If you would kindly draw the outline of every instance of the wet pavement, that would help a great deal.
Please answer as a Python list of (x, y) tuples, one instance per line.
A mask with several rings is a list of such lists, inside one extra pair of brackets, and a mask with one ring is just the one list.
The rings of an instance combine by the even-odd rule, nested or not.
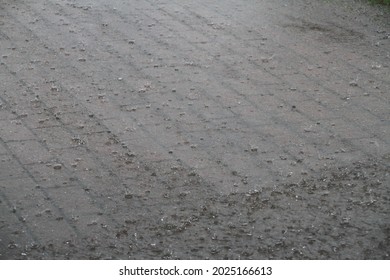
[(0, 5), (0, 259), (335, 259), (389, 259), (390, 249), (390, 121), (390, 16), (389, 9), (350, 0), (336, 1), (204, 0), (121, 0), (57, 0), (17, 1), (5, 0)]

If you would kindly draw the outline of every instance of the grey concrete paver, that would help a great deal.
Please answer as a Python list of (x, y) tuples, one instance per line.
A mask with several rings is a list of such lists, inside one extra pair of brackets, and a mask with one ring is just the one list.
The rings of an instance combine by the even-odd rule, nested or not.
[(24, 168), (20, 165), (18, 161), (17, 161), (11, 156), (7, 153), (0, 156), (0, 163), (2, 172), (2, 176), (1, 178), (2, 180), (11, 178), (20, 177), (26, 176), (26, 172)]
[(19, 160), (23, 164), (29, 164), (43, 162), (49, 162), (53, 157), (47, 149), (38, 141), (33, 140), (31, 141), (24, 141), (12, 142), (6, 143), (11, 151)]

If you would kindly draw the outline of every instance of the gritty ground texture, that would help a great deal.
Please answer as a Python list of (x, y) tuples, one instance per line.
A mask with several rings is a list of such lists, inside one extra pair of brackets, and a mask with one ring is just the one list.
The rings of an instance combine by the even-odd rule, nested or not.
[(390, 249), (390, 16), (389, 9), (350, 0), (337, 1), (279, 0), (35, 0), (3, 0), (0, 6), (0, 259), (389, 259)]

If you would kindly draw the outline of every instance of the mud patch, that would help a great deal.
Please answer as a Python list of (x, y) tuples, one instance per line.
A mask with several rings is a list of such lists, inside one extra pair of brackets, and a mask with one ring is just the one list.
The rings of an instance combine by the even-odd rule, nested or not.
[(316, 35), (319, 41), (327, 43), (344, 43), (353, 41), (358, 39), (360, 40), (364, 39), (364, 35), (361, 33), (351, 29), (338, 25), (334, 23), (323, 24), (315, 23), (301, 19), (295, 19), (293, 23), (286, 24), (282, 25), (283, 27), (294, 31), (303, 34), (310, 33), (311, 36)]
[[(152, 188), (153, 182), (140, 177), (141, 182), (149, 185), (149, 190), (141, 195), (124, 195), (119, 205), (103, 215), (112, 215), (118, 223), (110, 228), (97, 222), (88, 226), (101, 229), (92, 231), (90, 236), (79, 239), (75, 238), (44, 244), (19, 245), (9, 246), (2, 258), (55, 259), (389, 259), (390, 218), (389, 166), (384, 162), (372, 159), (366, 162), (357, 162), (348, 166), (324, 169), (318, 177), (290, 183), (254, 189), (244, 193), (237, 192), (224, 195), (216, 193), (199, 176), (188, 176), (188, 171), (184, 168), (177, 168), (174, 173), (159, 172), (158, 183), (165, 182), (164, 190)], [(148, 171), (154, 173), (157, 166), (149, 166)]]

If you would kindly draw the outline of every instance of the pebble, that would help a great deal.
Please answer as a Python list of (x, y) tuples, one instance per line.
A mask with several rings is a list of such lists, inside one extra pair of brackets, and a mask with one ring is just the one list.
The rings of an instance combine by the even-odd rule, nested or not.
[(358, 86), (358, 85), (357, 81), (352, 81), (348, 84), (351, 86)]
[(197, 175), (196, 171), (192, 171), (188, 173), (188, 176), (196, 176)]
[(54, 164), (53, 167), (55, 170), (58, 170), (62, 168), (62, 165), (60, 164)]
[(252, 146), (251, 149), (252, 152), (257, 152), (258, 151), (258, 147), (254, 146)]
[(264, 63), (268, 63), (269, 62), (269, 58), (263, 57), (262, 56), (261, 61)]
[(9, 249), (13, 249), (17, 248), (17, 244), (13, 243), (11, 243), (7, 246)]

